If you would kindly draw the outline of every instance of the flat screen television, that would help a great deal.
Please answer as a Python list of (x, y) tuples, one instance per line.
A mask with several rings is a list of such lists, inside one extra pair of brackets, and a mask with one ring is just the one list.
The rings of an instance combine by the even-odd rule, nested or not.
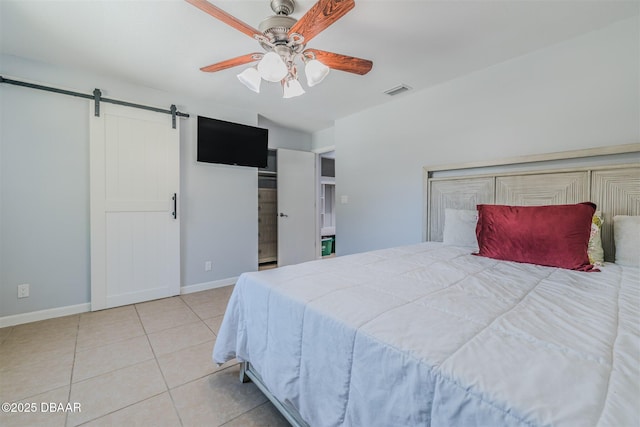
[(268, 129), (261, 128), (214, 119), (198, 116), (197, 153), (197, 161), (203, 162), (255, 167), (263, 168), (267, 166), (268, 140)]

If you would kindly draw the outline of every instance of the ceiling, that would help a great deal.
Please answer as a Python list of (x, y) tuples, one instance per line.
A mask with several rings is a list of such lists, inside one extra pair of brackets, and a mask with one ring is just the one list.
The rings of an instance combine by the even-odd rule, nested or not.
[[(30, 0), (0, 0), (0, 52), (65, 67), (71, 67), (114, 77), (127, 82), (256, 112), (281, 125), (309, 132), (332, 126), (335, 120), (408, 94), (391, 97), (383, 91), (404, 83), (415, 92), (456, 78), (639, 14), (640, 1), (471, 0), (415, 1), (356, 0), (355, 8), (311, 41), (308, 47), (369, 59), (375, 64), (365, 77), (333, 70), (322, 83), (296, 98), (282, 100), (280, 84), (263, 82), (260, 94), (252, 93), (235, 78), (247, 65), (213, 73), (200, 72), (200, 67), (248, 53), (262, 51), (256, 41), (181, 0), (94, 0), (90, 1)], [(271, 12), (269, 1), (209, 0), (216, 5), (255, 28)], [(298, 19), (316, 2), (298, 0), (293, 16)]]

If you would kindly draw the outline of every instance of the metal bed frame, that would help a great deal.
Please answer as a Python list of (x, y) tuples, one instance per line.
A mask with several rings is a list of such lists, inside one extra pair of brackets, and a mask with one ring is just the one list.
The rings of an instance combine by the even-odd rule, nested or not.
[(301, 417), (300, 415), (294, 407), (288, 403), (282, 402), (272, 394), (264, 383), (259, 373), (253, 369), (252, 365), (248, 362), (242, 362), (240, 365), (240, 381), (245, 383), (251, 380), (273, 404), (276, 408), (286, 419), (293, 427), (310, 427)]

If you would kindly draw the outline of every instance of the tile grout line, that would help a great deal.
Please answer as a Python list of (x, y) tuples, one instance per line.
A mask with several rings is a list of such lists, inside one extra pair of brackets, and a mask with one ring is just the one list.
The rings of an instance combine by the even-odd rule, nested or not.
[[(168, 391), (169, 390), (164, 391), (153, 395), (138, 401), (136, 401), (119, 408), (117, 408), (109, 412), (99, 416), (86, 420), (79, 424), (72, 426), (67, 425), (66, 427), (74, 427), (78, 426), (83, 425), (96, 420), (107, 416), (124, 409), (129, 407), (140, 403), (160, 395)], [(151, 359), (141, 361), (125, 367), (116, 369), (78, 381), (76, 384), (80, 384), (94, 379), (100, 376), (105, 375), (111, 374), (122, 369), (125, 369), (141, 365), (150, 361)]]
[[(138, 319), (142, 328), (143, 333), (139, 335), (136, 335), (128, 337), (119, 338), (114, 341), (110, 341), (106, 343), (102, 343), (95, 345), (91, 345), (86, 347), (82, 347), (76, 350), (82, 352), (95, 349), (101, 347), (103, 347), (118, 343), (143, 336), (146, 332), (144, 329), (144, 325), (140, 319)], [(122, 322), (126, 322), (126, 320), (116, 320), (114, 321), (110, 321), (104, 324), (108, 325), (112, 324), (116, 324)], [(120, 307), (128, 307), (129, 305), (125, 306)], [(130, 305), (133, 306), (133, 304)]]
[[(69, 389), (67, 397), (67, 402), (70, 403), (73, 383), (73, 381), (77, 351), (78, 338), (79, 334), (80, 320), (80, 314), (77, 314), (77, 320), (76, 331), (74, 343), (73, 356), (69, 381)], [(65, 426), (68, 426), (69, 422), (69, 412), (65, 412)]]
[[(80, 344), (85, 343), (83, 334), (83, 340), (80, 340), (80, 326), (84, 325), (88, 327), (92, 325), (95, 320), (96, 325), (102, 324), (107, 325), (103, 328), (107, 331), (111, 324), (115, 321), (115, 317), (110, 316), (104, 317), (100, 316), (84, 319), (91, 322), (86, 324), (81, 321), (82, 314), (74, 315), (69, 325), (70, 326), (69, 335), (74, 334), (73, 338), (69, 336), (68, 342), (72, 346), (65, 346), (68, 350), (64, 351), (68, 354), (72, 350), (70, 365), (70, 370), (68, 381), (67, 403), (69, 403), (71, 398), (74, 394), (73, 389), (79, 390), (77, 385), (96, 378), (103, 375), (111, 374), (121, 369), (133, 367), (155, 360), (155, 366), (160, 372), (163, 381), (165, 385), (165, 390), (159, 392), (148, 396), (142, 399), (113, 409), (100, 415), (93, 413), (86, 414), (91, 418), (83, 421), (71, 415), (68, 411), (64, 417), (60, 419), (61, 425), (68, 427), (90, 424), (99, 420), (110, 416), (126, 409), (131, 413), (132, 409), (127, 409), (156, 398), (157, 402), (149, 403), (145, 403), (146, 407), (155, 407), (159, 404), (169, 412), (168, 405), (171, 404), (174, 413), (177, 417), (178, 423), (175, 424), (182, 427), (186, 426), (190, 421), (186, 418), (184, 420), (178, 410), (176, 400), (174, 400), (173, 390), (195, 383), (212, 376), (236, 368), (237, 362), (233, 362), (227, 366), (214, 369), (214, 371), (203, 374), (177, 385), (171, 388), (168, 383), (167, 378), (172, 378), (168, 370), (169, 377), (165, 377), (165, 373), (160, 364), (159, 359), (177, 351), (181, 351), (192, 348), (205, 343), (199, 342), (195, 343), (199, 338), (195, 340), (190, 337), (185, 336), (185, 340), (181, 345), (187, 344), (186, 347), (160, 355), (157, 351), (162, 351), (162, 346), (156, 350), (153, 346), (150, 336), (151, 334), (162, 333), (173, 328), (178, 328), (186, 325), (182, 325), (174, 326), (149, 333), (148, 328), (153, 326), (155, 323), (149, 323), (146, 327), (141, 317), (145, 310), (139, 311), (139, 304), (129, 304), (135, 312), (135, 317), (132, 312), (131, 321), (137, 320), (140, 325), (142, 334), (132, 337), (122, 338), (115, 341), (105, 343), (96, 338), (90, 342), (99, 342), (96, 345), (81, 349)], [(90, 365), (84, 366), (83, 352), (93, 350), (97, 355), (104, 354), (104, 348), (130, 340), (139, 339), (138, 343), (141, 347), (145, 341), (141, 340), (143, 334), (144, 335), (151, 354), (147, 354), (146, 359), (126, 366), (95, 374), (95, 369), (82, 370), (93, 373), (89, 377), (80, 379), (78, 376), (82, 373), (80, 369), (88, 367)], [(203, 294), (203, 300), (193, 299), (189, 305), (180, 295), (181, 302), (188, 307), (189, 311), (194, 315), (197, 320), (187, 323), (194, 325), (198, 323), (205, 326), (204, 330), (196, 329), (201, 332), (193, 337), (199, 337), (203, 334), (205, 330), (211, 332), (213, 343), (217, 338), (217, 334), (212, 323), (211, 327), (206, 321), (215, 318), (224, 316), (223, 314), (211, 317), (209, 311), (200, 309), (199, 303), (207, 304), (213, 302), (214, 310), (217, 314), (218, 307), (218, 303), (222, 304), (225, 300), (228, 305), (228, 299), (227, 292), (216, 294), (212, 302), (209, 298), (213, 295), (207, 294)], [(263, 402), (252, 407), (231, 419), (224, 421), (220, 426), (226, 425), (258, 408), (264, 407), (269, 402)], [(11, 336), (16, 336), (17, 330), (13, 325), (5, 334), (0, 342), (4, 344)], [(163, 398), (159, 397), (167, 391), (170, 403)], [(199, 315), (194, 309), (192, 305), (198, 308), (206, 319)], [(40, 394), (54, 390), (67, 385), (63, 385), (49, 390), (38, 392)], [(103, 369), (106, 365), (98, 358), (96, 363), (102, 363)], [(79, 372), (75, 372), (75, 363), (78, 363)], [(167, 366), (173, 369), (173, 362)], [(128, 347), (125, 343), (119, 347)], [(93, 354), (89, 354), (88, 357), (93, 357)], [(184, 335), (179, 333), (176, 337)], [(108, 335), (103, 338), (107, 338), (112, 335)]]
[[(152, 360), (152, 358), (142, 360), (126, 366), (116, 368), (96, 374), (94, 374), (78, 380), (77, 383), (78, 383), (93, 379), (103, 375), (109, 374), (128, 367), (133, 366)], [(119, 344), (125, 341), (141, 338), (144, 335), (140, 335), (134, 337), (128, 338), (110, 343), (103, 345), (80, 350), (78, 351), (81, 352), (89, 351), (105, 347), (107, 347), (115, 344)]]
[(181, 427), (183, 427), (184, 423), (180, 414), (176, 407), (176, 404), (172, 395), (166, 378), (164, 373), (161, 368), (154, 348), (149, 338), (149, 334), (146, 329), (143, 322), (138, 309), (137, 305), (134, 304), (134, 308), (145, 333), (145, 337), (150, 348), (156, 365), (161, 375), (166, 388), (166, 391), (171, 401), (172, 407), (174, 411), (178, 418)]
[(89, 420), (85, 421), (78, 425), (72, 427), (79, 427), (108, 416), (115, 413), (147, 401), (157, 397), (161, 395), (167, 391), (163, 391), (162, 393), (155, 394), (139, 401), (138, 402), (134, 402), (130, 404), (114, 410), (98, 417), (92, 418)]
[[(60, 385), (56, 386), (51, 386), (51, 388), (41, 389), (31, 395), (21, 397), (16, 399), (16, 398), (7, 399), (7, 402), (15, 403), (16, 402), (26, 402), (30, 400), (39, 395), (47, 393), (66, 387), (66, 385)], [(70, 377), (71, 377), (73, 370), (73, 366), (74, 362), (72, 362), (72, 365)], [(8, 327), (13, 329), (10, 334), (14, 332), (15, 326)], [(70, 399), (70, 389), (67, 395), (68, 399)], [(65, 316), (63, 317), (77, 316), (75, 315), (71, 315), (69, 316)], [(73, 358), (75, 362), (75, 350)], [(35, 322), (29, 322), (32, 323), (36, 323), (41, 321), (37, 321)], [(77, 340), (77, 331), (76, 333), (76, 342)], [(6, 338), (10, 338), (8, 334)], [(1, 342), (4, 343), (4, 340)]]
[(266, 405), (270, 405), (270, 401), (267, 399), (268, 400), (242, 413), (218, 426), (219, 427), (223, 427), (233, 422), (233, 421), (238, 419), (250, 412)]
[(193, 309), (190, 304), (183, 299), (181, 295), (178, 295), (178, 296), (181, 300), (195, 316), (202, 321), (204, 320), (193, 310)]
[[(154, 350), (151, 344), (143, 322), (137, 309), (137, 304), (130, 304), (126, 306), (132, 306), (136, 314), (136, 317), (143, 329), (143, 335), (127, 338), (100, 346), (90, 347), (80, 351), (84, 351), (101, 347), (104, 347), (132, 339), (139, 338), (143, 336), (145, 337), (153, 356), (152, 358), (144, 360), (122, 368), (114, 369), (110, 371), (101, 373), (81, 380), (78, 383), (84, 382), (98, 377), (102, 375), (110, 374), (119, 370), (139, 365), (148, 362), (153, 359), (156, 363), (156, 366), (160, 372), (166, 387), (166, 390), (146, 398), (139, 401), (133, 402), (125, 406), (116, 409), (112, 411), (86, 421), (78, 425), (83, 425), (107, 416), (122, 410), (146, 401), (158, 396), (166, 392), (171, 396), (169, 392), (169, 388), (161, 368), (160, 367)], [(172, 404), (174, 411), (176, 411), (175, 404), (172, 398)], [(181, 424), (183, 423), (178, 414)]]
[[(98, 349), (104, 347), (112, 346), (112, 345), (139, 338), (146, 334), (142, 321), (139, 317), (134, 304), (128, 304), (128, 305), (101, 310), (99, 311), (104, 311), (117, 308), (121, 308), (132, 306), (135, 312), (138, 320), (143, 330), (143, 334), (125, 338), (103, 344), (78, 349), (77, 344), (79, 333), (80, 319), (79, 317), (78, 332), (76, 338), (76, 346), (74, 354), (74, 368), (75, 366), (75, 360), (77, 352), (84, 352)], [(125, 366), (89, 376), (78, 381), (78, 383), (86, 381), (97, 377), (115, 372), (128, 366)], [(134, 366), (152, 359), (147, 359), (135, 363), (129, 366)], [(102, 324), (114, 324), (119, 322), (120, 320), (110, 321)], [(82, 314), (79, 315), (81, 318)]]
[[(214, 340), (217, 339), (217, 335), (204, 321), (193, 309), (189, 303), (182, 298), (182, 294), (178, 296), (181, 300), (188, 308), (200, 321), (208, 329), (212, 332), (214, 336)], [(198, 381), (206, 377), (223, 371), (235, 365), (231, 365), (227, 367), (222, 369), (217, 369), (213, 372), (202, 376), (175, 387), (174, 388), (180, 387), (193, 382)], [(182, 426), (184, 426), (184, 423), (176, 406), (173, 395), (167, 383), (169, 394), (174, 407), (174, 409), (177, 414)], [(164, 380), (166, 384), (166, 379), (164, 378), (164, 374), (160, 368)], [(156, 361), (159, 366), (159, 362), (156, 355)], [(155, 352), (152, 347), (152, 350), (155, 357)], [(188, 346), (193, 348), (195, 346)]]
[[(189, 309), (200, 321), (202, 323), (212, 332), (214, 336), (214, 340), (217, 340), (217, 336), (218, 336), (217, 332), (212, 329), (205, 321), (205, 319), (204, 319), (196, 313), (188, 302), (184, 300), (183, 296), (181, 295), (178, 296)], [(215, 317), (219, 317), (217, 316), (213, 316), (212, 318)], [(231, 285), (234, 286), (236, 285)], [(227, 303), (228, 305), (228, 300)], [(226, 312), (226, 307), (225, 310)], [(206, 318), (209, 319), (211, 318)]]
[[(220, 369), (216, 369), (213, 373), (207, 374), (186, 383), (180, 385), (175, 388), (180, 387), (193, 382), (198, 381), (211, 375), (217, 374), (233, 367), (241, 363), (236, 360), (232, 363), (225, 367)], [(226, 425), (254, 410), (270, 403), (268, 399), (266, 401), (253, 407), (248, 409), (244, 412), (226, 421), (217, 427), (222, 427)], [(219, 335), (210, 327), (206, 323), (198, 314), (194, 312), (208, 328), (214, 334), (216, 341)], [(191, 306), (185, 301), (184, 302), (191, 310)], [(226, 298), (227, 302), (228, 307), (229, 298)], [(214, 317), (224, 316), (224, 311), (223, 314)], [(225, 311), (226, 313), (226, 306)]]
[[(15, 326), (9, 326), (7, 327), (9, 330), (5, 337), (0, 341), (0, 345), (2, 345), (12, 334), (14, 332)], [(4, 329), (3, 327), (2, 329)]]
[(163, 392), (150, 396), (144, 399), (127, 405), (107, 413), (94, 418), (92, 418), (74, 426), (67, 426), (70, 427), (78, 427), (92, 422), (108, 416), (115, 413), (138, 404), (152, 399), (165, 393), (167, 391), (163, 391)]

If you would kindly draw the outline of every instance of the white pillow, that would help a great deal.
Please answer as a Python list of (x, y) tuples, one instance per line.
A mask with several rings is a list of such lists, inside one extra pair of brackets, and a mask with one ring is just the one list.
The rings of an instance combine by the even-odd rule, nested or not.
[(478, 214), (477, 210), (469, 210), (451, 209), (447, 208), (445, 211), (445, 217), (443, 235), (443, 244), (473, 248), (474, 252), (478, 250), (478, 246), (476, 234), (476, 226), (478, 218)]
[(628, 216), (618, 215), (614, 217), (614, 230), (615, 254), (615, 263), (626, 266), (640, 266), (640, 216)]

